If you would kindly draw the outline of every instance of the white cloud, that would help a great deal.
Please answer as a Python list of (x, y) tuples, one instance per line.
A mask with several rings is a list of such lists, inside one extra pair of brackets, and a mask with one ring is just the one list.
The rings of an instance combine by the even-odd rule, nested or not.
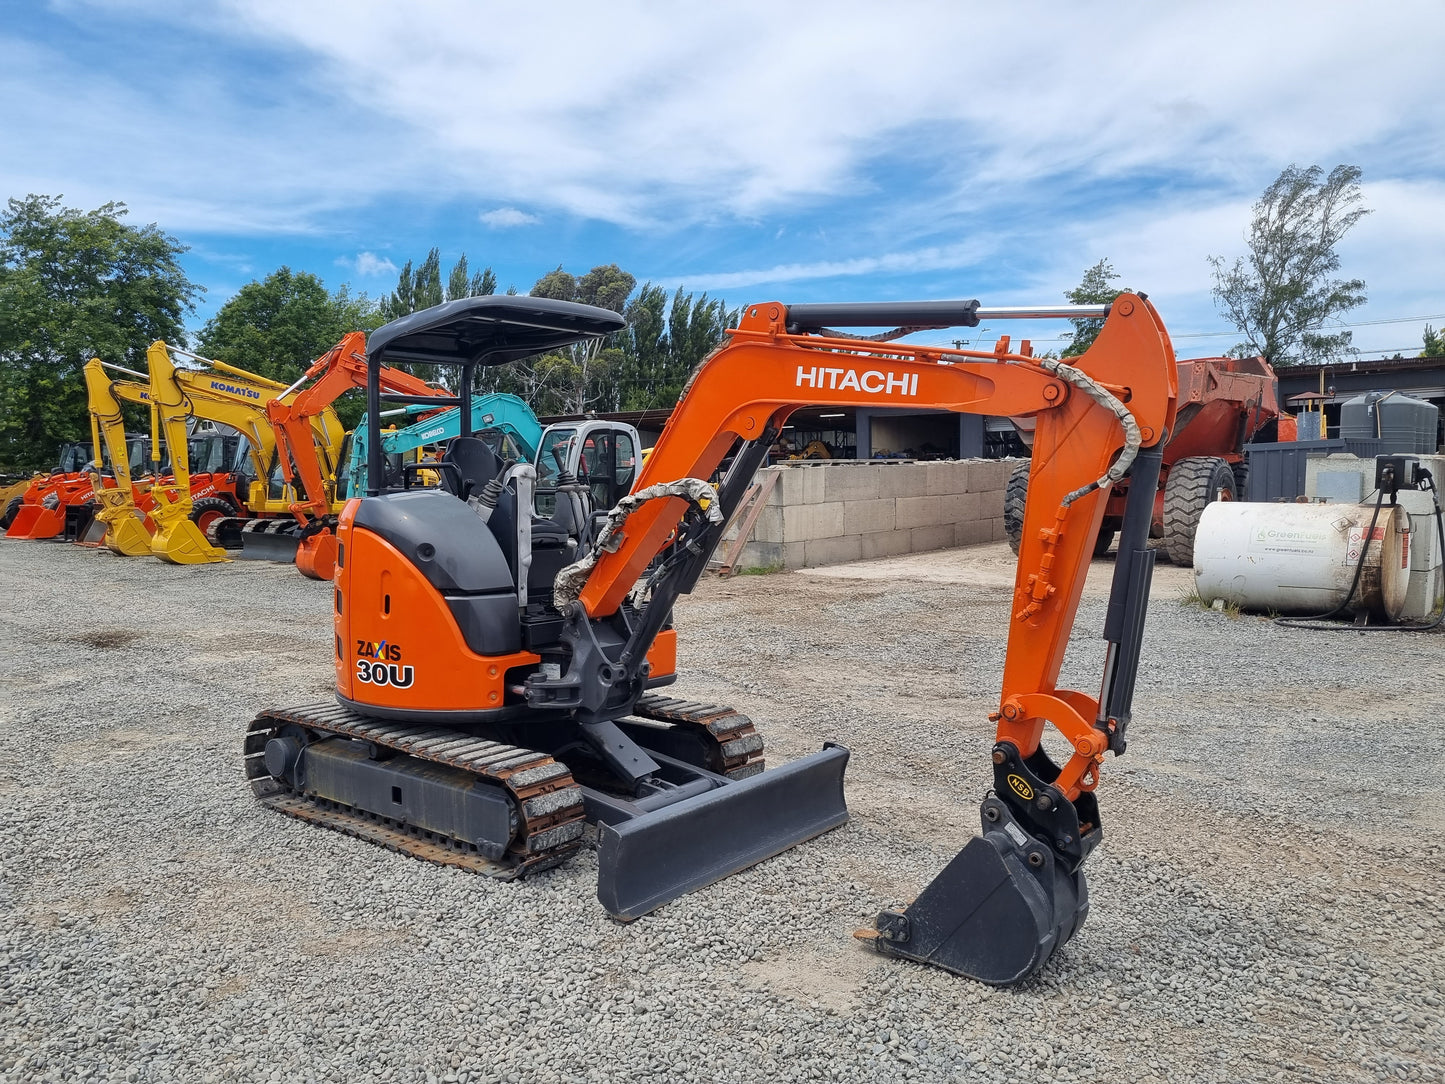
[(538, 217), (513, 207), (504, 207), (481, 213), (478, 218), (486, 225), (495, 229), (503, 229), (535, 224), (540, 221)]
[(204, 45), (208, 64), (158, 63), (150, 56), (85, 57), (60, 36), (47, 46), (1, 34), (0, 191), (64, 191), (71, 206), (119, 198), (172, 232), (344, 234), (334, 250), (396, 247), (450, 214), (458, 235), (477, 228), (464, 208), (486, 207), (489, 261), (506, 254), (504, 227), (593, 219), (620, 227), (606, 238), (648, 239), (655, 267), (631, 267), (644, 276), (711, 290), (850, 282), (881, 296), (927, 272), (930, 296), (978, 296), (994, 305), (1059, 300), (1087, 266), (1107, 255), (1129, 285), (1151, 291), (1170, 327), (1192, 335), (1217, 329), (1205, 256), (1241, 253), (1250, 203), (1287, 163), (1361, 164), (1373, 214), (1342, 245), (1346, 273), (1366, 278), (1373, 299), (1368, 316), (1435, 312), (1445, 258), (1445, 112), (1429, 79), (1368, 76), (1382, 58), (1392, 73), (1430, 71), (1445, 45), (1439, 0), (1321, 8), (1304, 0), (1220, 0), (1216, 4), (1063, 6), (1040, 0), (988, 5), (956, 0), (795, 0), (781, 24), (776, 3), (754, 0), (660, 8), (651, 0), (521, 6), (503, 19), (470, 0), (352, 0), (340, 21), (333, 6), (283, 0), (66, 0), (50, 11), (99, 31), (121, 24), (146, 41)]
[(363, 251), (352, 257), (343, 256), (335, 260), (338, 264), (355, 270), (358, 275), (365, 277), (374, 277), (384, 275), (393, 275), (397, 273), (398, 269), (397, 265), (388, 258), (378, 256), (370, 251)]

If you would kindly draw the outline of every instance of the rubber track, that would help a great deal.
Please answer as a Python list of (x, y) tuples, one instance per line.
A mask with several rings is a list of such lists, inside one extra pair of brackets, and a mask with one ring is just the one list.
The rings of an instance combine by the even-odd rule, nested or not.
[(738, 780), (761, 773), (765, 767), (762, 736), (757, 733), (750, 718), (728, 707), (695, 702), (651, 693), (640, 697), (632, 711), (635, 716), (699, 731), (713, 751), (709, 769)]
[[(330, 702), (259, 713), (245, 737), (245, 770), (259, 801), (283, 813), (373, 842), (400, 853), (509, 880), (558, 865), (580, 848), (584, 824), (582, 791), (566, 767), (544, 754), (444, 728), (400, 725), (373, 719)], [(472, 846), (360, 810), (300, 794), (268, 774), (264, 764), (266, 742), (287, 724), (364, 741), (468, 772), (506, 790), (518, 814), (519, 829), (505, 858), (495, 862), (483, 857)]]

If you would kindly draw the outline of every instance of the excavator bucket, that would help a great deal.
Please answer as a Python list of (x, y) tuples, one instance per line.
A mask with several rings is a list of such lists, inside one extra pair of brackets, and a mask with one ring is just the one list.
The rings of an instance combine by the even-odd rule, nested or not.
[(177, 564), (224, 563), (229, 560), (224, 550), (211, 546), (196, 526), (186, 518), (167, 524), (160, 525), (151, 541), (151, 552), (164, 561)]
[(1011, 985), (1037, 974), (1049, 959), (1082, 925), (1088, 913), (1088, 895), (1082, 871), (1068, 872), (1048, 843), (1031, 837), (998, 798), (988, 798), (982, 805), (983, 835), (972, 839), (907, 909), (880, 913), (876, 930), (859, 931), (880, 953), (929, 964), (993, 985)]
[(618, 823), (598, 823), (599, 900), (610, 915), (623, 920), (634, 920), (688, 892), (709, 885), (847, 822), (843, 779), (849, 756), (848, 748), (830, 743), (821, 752)]
[(104, 533), (103, 541), (106, 547), (116, 554), (124, 556), (147, 556), (152, 554), (152, 537), (140, 512), (121, 508), (104, 508), (95, 518), (92, 524), (99, 524)]
[(334, 577), (338, 552), (337, 536), (331, 531), (327, 530), (315, 533), (300, 541), (295, 552), (295, 562), (298, 569), (307, 578), (319, 580), (330, 580)]
[(157, 557), (170, 563), (181, 564), (215, 563), (228, 561), (225, 551), (211, 545), (195, 523), (189, 517), (189, 501), (180, 500), (174, 495), (157, 488), (151, 491), (158, 502), (151, 514), (156, 526), (156, 532), (151, 541), (151, 552)]

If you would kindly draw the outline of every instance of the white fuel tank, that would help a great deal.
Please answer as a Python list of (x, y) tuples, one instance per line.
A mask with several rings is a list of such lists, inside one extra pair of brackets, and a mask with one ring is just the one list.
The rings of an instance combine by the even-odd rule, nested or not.
[[(1194, 567), (1197, 593), (1207, 605), (1217, 599), (1251, 610), (1303, 615), (1329, 612), (1342, 603), (1351, 587), (1365, 535), (1374, 513), (1374, 504), (1294, 504), (1211, 502), (1203, 511), (1195, 540)], [(1386, 505), (1380, 508), (1358, 587), (1349, 605), (1349, 613), (1368, 612), (1372, 620), (1398, 621), (1407, 596), (1409, 572), (1409, 520), (1401, 507)]]

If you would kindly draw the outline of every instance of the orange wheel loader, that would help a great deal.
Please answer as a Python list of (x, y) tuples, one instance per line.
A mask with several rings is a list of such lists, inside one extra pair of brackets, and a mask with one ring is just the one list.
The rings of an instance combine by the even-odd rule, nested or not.
[[(1037, 419), (1031, 483), (993, 750), (993, 789), (982, 803), (982, 830), (906, 910), (883, 912), (867, 936), (877, 950), (1002, 985), (1034, 975), (1083, 922), (1088, 906), (1082, 864), (1102, 836), (1095, 788), (1104, 754), (1124, 752), (1153, 557), (1147, 546), (1153, 474), (1175, 415), (1177, 373), (1166, 332), (1144, 295), (1123, 295), (1110, 306), (987, 310), (974, 301), (863, 305), (754, 305), (692, 377), (632, 491), (612, 509), (591, 509), (586, 485), (563, 483), (551, 518), (532, 515), (533, 466), (503, 460), (466, 429), (473, 370), (616, 332), (622, 320), (607, 310), (542, 299), (488, 296), (450, 302), (384, 325), (367, 342), (369, 420), (377, 427), (383, 401), (410, 403), (414, 396), (383, 394), (378, 377), (384, 362), (457, 365), (463, 430), (434, 464), (443, 488), (385, 487), (379, 432), (370, 433), (368, 491), (340, 514), (334, 600), (335, 702), (261, 712), (245, 734), (245, 769), (259, 800), (281, 811), (428, 859), (511, 878), (558, 864), (579, 848), (584, 821), (598, 825), (599, 898), (608, 913), (626, 921), (844, 823), (843, 777), (850, 751), (838, 745), (763, 772), (761, 736), (736, 710), (661, 692), (677, 680), (673, 603), (694, 587), (756, 470), (793, 410), (804, 405), (921, 407)], [(1010, 349), (1005, 337), (992, 354), (890, 344), (829, 328), (977, 326), (980, 319), (1108, 316), (1094, 346), (1070, 365)], [(1056, 685), (1107, 497), (1125, 470), (1134, 478), (1104, 635), (1109, 644), (1098, 695)], [(1068, 740), (1069, 758), (1055, 763), (1041, 745), (1049, 725)], [(706, 480), (731, 452), (733, 461), (716, 490)]]

